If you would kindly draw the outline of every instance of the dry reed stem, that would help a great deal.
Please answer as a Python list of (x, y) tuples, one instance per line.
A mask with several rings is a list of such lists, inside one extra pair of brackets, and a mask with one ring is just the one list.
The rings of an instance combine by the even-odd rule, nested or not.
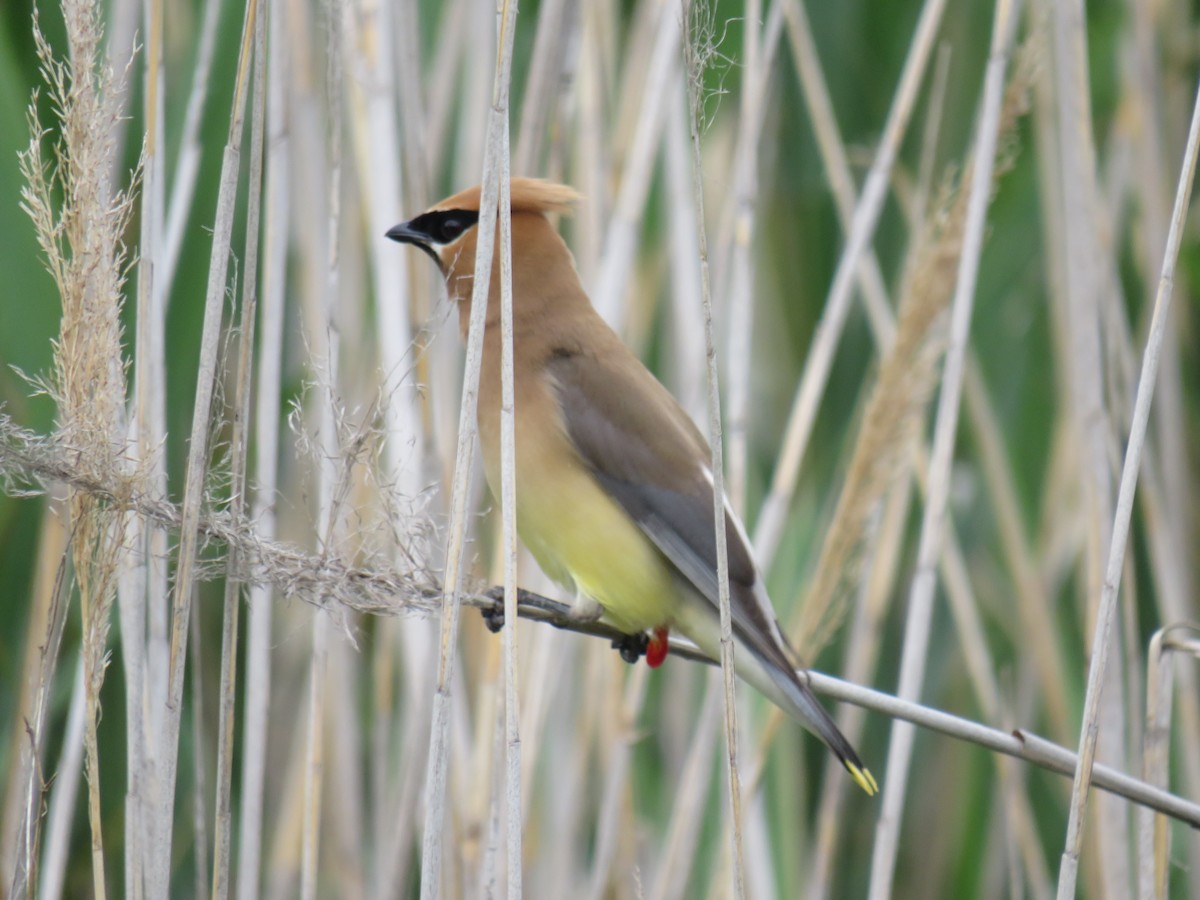
[(1152, 321), (1143, 358), (1133, 416), (1126, 448), (1109, 549), (1094, 631), (1079, 751), (1065, 846), (1059, 871), (1058, 896), (1061, 900), (1074, 896), (1079, 856), (1082, 844), (1082, 817), (1085, 810), (1098, 738), (1098, 716), (1110, 641), (1109, 637), (1125, 555), (1133, 503), (1161, 349), (1167, 325), (1184, 218), (1189, 206), (1200, 142), (1200, 91), (1198, 87), (1157, 290)]
[[(787, 22), (789, 40), (798, 80), (812, 124), (825, 175), (829, 183), (842, 231), (848, 238), (853, 228), (858, 199), (845, 145), (839, 129), (814, 38), (804, 5), (798, 0), (785, 0), (783, 9)], [(869, 322), (879, 344), (885, 345), (890, 342), (894, 329), (883, 276), (873, 249), (867, 246), (857, 272)], [(771, 556), (761, 559), (766, 566), (770, 564)], [(944, 54), (939, 54), (939, 63), (944, 59)], [(932, 126), (927, 122), (926, 132)]]
[[(325, 256), (320, 289), (305, 295), (311, 305), (306, 338), (312, 350), (315, 389), (308, 414), (316, 434), (317, 541), (323, 555), (338, 545), (346, 529), (343, 521), (356, 452), (343, 445), (343, 415), (340, 372), (342, 327), (338, 307), (341, 272), (340, 240), (343, 156), (343, 3), (339, 0), (329, 0), (321, 5), (325, 37), (324, 107), (326, 138), (326, 215), (323, 223)], [(311, 619), (311, 649), (307, 667), (302, 788), (303, 796), (299, 895), (304, 900), (316, 900), (326, 760), (325, 739), (330, 619), (319, 611)]]
[[(39, 877), (36, 888), (29, 894), (48, 900), (57, 900), (63, 893), (70, 854), (71, 828), (82, 770), (84, 746), (83, 736), (86, 704), (82, 665), (76, 669), (59, 762), (55, 769), (58, 774), (52, 788), (45, 830), (43, 857), (37, 871)], [(22, 895), (14, 891), (13, 896), (18, 897)]]
[(708, 402), (708, 437), (711, 453), (720, 635), (720, 662), (723, 680), (727, 786), (731, 827), (730, 860), (733, 896), (739, 900), (745, 896), (745, 872), (742, 806), (738, 757), (738, 735), (728, 553), (725, 510), (723, 439), (708, 252), (700, 139), (705, 98), (704, 74), (713, 50), (713, 13), (704, 0), (681, 0), (683, 28), (683, 62), (690, 107), (689, 121), (692, 147), (693, 187), (699, 254), (702, 313), (705, 325)]
[[(203, 714), (207, 675), (199, 665), (193, 665), (190, 681), (190, 708), (192, 739), (195, 751), (192, 755), (191, 810), (192, 831), (191, 838), (195, 864), (193, 868), (193, 894), (197, 897), (208, 897), (208, 852), (207, 781), (209, 745)], [(190, 610), (191, 619), (187, 634), (190, 655), (193, 660), (204, 659), (204, 646), (200, 623), (199, 607), (193, 604)]]
[(680, 776), (675, 786), (675, 795), (678, 799), (673, 808), (665, 839), (658, 854), (658, 867), (648, 896), (653, 900), (679, 900), (688, 882), (688, 869), (694, 862), (695, 852), (704, 818), (703, 811), (708, 799), (713, 748), (711, 736), (716, 732), (718, 709), (716, 679), (710, 679), (701, 708), (694, 721), (698, 739), (693, 742), (680, 771)]
[[(1157, 630), (1150, 641), (1147, 664), (1145, 730), (1141, 778), (1147, 783), (1165, 789), (1168, 781), (1172, 699), (1175, 679), (1174, 651), (1190, 652), (1194, 656), (1200, 655), (1200, 647), (1194, 638), (1188, 639), (1182, 635), (1197, 631), (1193, 626), (1172, 626)], [(1171, 836), (1166, 818), (1140, 808), (1137, 814), (1138, 823), (1139, 897), (1146, 898), (1167, 898)]]
[(546, 171), (548, 167), (539, 164), (544, 138), (553, 105), (551, 93), (557, 86), (555, 82), (563, 70), (572, 41), (564, 29), (570, 21), (578, 19), (576, 11), (572, 9), (569, 21), (566, 0), (547, 0), (539, 5), (536, 32), (531, 56), (529, 73), (523, 92), (523, 110), (512, 168), (520, 175), (531, 175)]
[[(862, 524), (879, 533), (873, 547), (865, 548), (864, 575), (855, 622), (847, 637), (843, 675), (854, 683), (868, 683), (877, 663), (881, 641), (882, 623), (892, 593), (912, 490), (911, 479), (904, 478), (879, 499), (876, 509)], [(843, 229), (848, 228), (856, 201), (854, 185), (803, 5), (793, 1), (787, 4), (794, 57), (813, 123)], [(827, 771), (822, 783), (820, 803), (814, 827), (816, 837), (806, 888), (814, 900), (829, 896), (849, 786), (839, 773)], [(949, 70), (949, 48), (942, 47), (935, 66), (922, 137), (913, 221), (924, 222), (929, 202)], [(875, 253), (867, 251), (859, 274), (873, 332), (882, 350), (894, 341), (895, 327)], [(862, 711), (849, 707), (838, 712), (838, 725), (854, 746), (861, 741), (865, 717)], [(921, 237), (912, 238), (909, 253), (915, 255)], [(814, 582), (822, 576), (819, 565)]]
[[(161, 695), (155, 695), (154, 685), (163, 685), (164, 660), (165, 614), (168, 593), (165, 566), (166, 536), (136, 516), (126, 515), (132, 555), (123, 571), (118, 590), (119, 627), (126, 684), (127, 727), (126, 732), (127, 785), (125, 800), (125, 881), (127, 897), (138, 900), (143, 897), (150, 786), (154, 759), (150, 752), (157, 729), (157, 717), (149, 711), (162, 708)], [(141, 221), (137, 265), (134, 405), (130, 415), (131, 449), (145, 472), (146, 484), (163, 495), (166, 491), (166, 466), (161, 449), (166, 440), (165, 299), (167, 295), (155, 273), (159, 269), (165, 175), (163, 161), (164, 104), (163, 13), (161, 0), (144, 4), (146, 39), (144, 105), (146, 123), (140, 203)], [(152, 645), (147, 626), (155, 637)]]
[[(751, 341), (754, 318), (755, 297), (751, 255), (758, 198), (758, 164), (763, 104), (769, 70), (760, 49), (765, 37), (760, 34), (763, 0), (747, 0), (744, 13), (742, 57), (743, 70), (739, 103), (738, 143), (733, 162), (733, 183), (729, 201), (732, 208), (733, 232), (730, 244), (729, 280), (724, 312), (728, 330), (727, 351), (727, 412), (725, 426), (729, 455), (729, 502), (736, 514), (744, 516), (748, 457), (750, 384), (754, 363)], [(777, 3), (772, 9), (776, 47), (782, 21), (782, 5)]]
[(517, 676), (517, 504), (513, 297), (509, 99), (513, 45), (517, 11), (516, 0), (506, 0), (497, 7), (498, 61), (494, 80), (491, 114), (497, 121), (500, 137), (493, 160), (498, 188), (499, 265), (501, 312), (501, 503), (504, 604), (505, 621), (502, 633), (502, 656), (504, 679), (503, 731), (505, 752), (503, 785), (504, 833), (506, 853), (507, 897), (522, 897), (523, 863), (521, 749)]
[(152, 799), (152, 826), (147, 873), (147, 894), (162, 897), (169, 891), (174, 806), (186, 647), (199, 538), (198, 526), (204, 492), (211, 411), (236, 194), (252, 31), (258, 0), (249, 0), (244, 19), (229, 133), (224, 153), (213, 233), (196, 389), (182, 508), (174, 592), (172, 603), (170, 657), (165, 714), (156, 755), (159, 768), (158, 795)]
[[(663, 106), (668, 92), (664, 90), (643, 91), (636, 124), (624, 157), (619, 190), (611, 211), (598, 270), (590, 285), (589, 294), (595, 308), (620, 333), (624, 325), (622, 297), (626, 295), (627, 278), (635, 269), (634, 260), (640, 223), (646, 207), (655, 152), (661, 140), (664, 119)], [(680, 37), (680, 20), (678, 11), (670, 1), (659, 5), (660, 12), (645, 83), (660, 85), (670, 84), (676, 65), (677, 42)]]
[[(1112, 424), (1105, 400), (1105, 364), (1101, 330), (1102, 308), (1112, 283), (1107, 270), (1107, 241), (1101, 238), (1099, 220), (1105, 211), (1099, 190), (1088, 72), (1088, 54), (1083, 3), (1075, 0), (1053, 3), (1051, 23), (1054, 46), (1054, 81), (1059, 159), (1058, 183), (1062, 192), (1066, 325), (1064, 351), (1067, 369), (1071, 419), (1075, 434), (1079, 485), (1082, 491), (1084, 550), (1081, 562), (1084, 634), (1094, 635), (1104, 572), (1103, 553), (1110, 543), (1113, 512)], [(1101, 801), (1095, 828), (1097, 889), (1111, 889), (1119, 895), (1130, 889), (1127, 809)], [(1104, 718), (1102, 754), (1117, 766), (1124, 765), (1126, 720), (1123, 666), (1110, 669), (1109, 702), (1095, 711)], [(1068, 824), (1067, 847), (1073, 846), (1076, 826), (1073, 812)], [(1060, 891), (1065, 880), (1074, 881), (1060, 866)]]
[[(992, 177), (999, 138), (1008, 63), (1016, 31), (1017, 3), (997, 0), (990, 52), (984, 81), (959, 263), (929, 470), (929, 487), (921, 530), (916, 572), (911, 587), (897, 694), (906, 700), (919, 697), (923, 683), (931, 623), (937, 564), (943, 545), (943, 525), (947, 512), (950, 470), (953, 458), (967, 345), (988, 206), (992, 195)], [(889, 744), (887, 774), (873, 852), (869, 897), (885, 898), (891, 894), (902, 813), (915, 734), (913, 727), (894, 723)]]
[[(751, 343), (757, 294), (753, 274), (754, 224), (757, 212), (759, 155), (765, 118), (764, 112), (768, 81), (780, 43), (784, 22), (782, 4), (773, 5), (768, 22), (760, 25), (763, 4), (753, 1), (746, 6), (743, 37), (744, 64), (739, 102), (736, 144), (730, 166), (733, 172), (733, 189), (729, 191), (721, 221), (730, 224), (718, 232), (714, 270), (725, 301), (718, 314), (727, 333), (725, 363), (727, 378), (727, 414), (722, 424), (728, 445), (728, 505), (736, 515), (744, 516), (749, 452), (751, 383), (755, 368)], [(776, 887), (761, 882), (769, 878), (769, 867), (761, 863), (770, 854), (765, 839), (767, 830), (762, 799), (754, 796), (743, 813), (751, 896), (774, 896)], [(756, 742), (749, 721), (743, 718), (740, 741), (745, 748)], [(714, 739), (708, 734), (696, 738), (707, 745)], [(705, 690), (717, 690), (717, 682), (710, 679)], [(714, 44), (708, 52), (714, 56), (719, 52)]]
[[(230, 450), (231, 465), (229, 515), (235, 527), (244, 521), (251, 412), (251, 386), (257, 305), (259, 229), (263, 178), (263, 142), (266, 99), (266, 33), (269, 8), (265, 6), (254, 25), (254, 57), (248, 197), (236, 382)], [(233, 826), (231, 794), (234, 753), (234, 731), (238, 652), (239, 618), (242, 596), (242, 585), (231, 573), (238, 569), (237, 551), (232, 547), (228, 555), (223, 604), (217, 760), (215, 782), (212, 890), (213, 900), (225, 900), (229, 895), (231, 838)]]
[(618, 859), (621, 816), (626, 807), (629, 775), (633, 747), (638, 739), (637, 720), (643, 701), (648, 679), (647, 674), (648, 667), (637, 667), (625, 684), (616, 717), (607, 726), (616, 736), (612, 752), (606, 761), (604, 782), (601, 792), (600, 808), (597, 815), (595, 848), (585, 896), (593, 900), (601, 900), (615, 889), (619, 890), (622, 883), (621, 876), (628, 868), (620, 865)]
[[(202, 157), (200, 131), (209, 88), (212, 80), (210, 76), (219, 20), (223, 4), (222, 0), (206, 0), (200, 26), (195, 63), (191, 75), (191, 85), (185, 110), (179, 147), (173, 168), (175, 174), (164, 221), (162, 217), (162, 184), (158, 184), (159, 219), (157, 223), (162, 230), (155, 238), (155, 244), (161, 243), (161, 255), (155, 271), (156, 288), (164, 298), (169, 294), (183, 245), (200, 172)], [(157, 0), (151, 5), (156, 9), (157, 23), (149, 23), (151, 59), (155, 54), (155, 44), (162, 41), (162, 25), (161, 0)], [(148, 117), (147, 134), (152, 134), (153, 121)], [(161, 68), (161, 63), (157, 66), (149, 62), (151, 68)]]
[[(915, 346), (886, 356), (877, 391), (872, 397), (846, 485), (826, 541), (826, 549), (818, 567), (816, 596), (804, 605), (801, 631), (797, 646), (811, 654), (831, 635), (842, 614), (836, 607), (830, 612), (829, 603), (835, 596), (844, 598), (859, 569), (849, 564), (853, 554), (862, 552), (870, 513), (904, 457), (904, 435), (915, 427), (904, 423), (924, 409), (920, 399), (933, 373), (931, 327), (949, 298), (952, 270), (960, 254), (967, 195), (959, 191), (931, 227), (932, 235), (922, 240), (901, 305), (901, 330), (910, 329), (910, 335), (899, 342)], [(998, 693), (990, 673), (989, 656), (970, 592), (970, 585), (954, 533), (950, 527), (941, 564), (972, 679), (987, 715), (998, 711)], [(848, 220), (853, 188), (833, 122), (820, 112), (828, 106), (803, 12), (797, 6), (793, 34), (815, 118), (826, 124), (817, 130), (826, 134), (822, 144), (833, 183), (843, 185), (837, 194), (844, 218)], [(1026, 52), (1005, 96), (1000, 117), (999, 134), (1009, 136), (1026, 107), (1025, 96), (1035, 57)], [(872, 318), (877, 342), (884, 348), (896, 343), (896, 329), (884, 297), (878, 297)], [(863, 278), (868, 298), (884, 289), (872, 256), (867, 254)], [(769, 745), (783, 716), (772, 709), (763, 744)], [(925, 448), (917, 446), (917, 471), (925, 471)], [(865, 459), (870, 477), (855, 477), (857, 465)], [(819, 584), (837, 572), (841, 587)], [(825, 634), (816, 642), (810, 636), (813, 629), (823, 626)], [(906, 389), (893, 395), (886, 386), (899, 384)], [(1010, 159), (1003, 157), (998, 164), (1003, 171)], [(892, 416), (894, 410), (908, 411), (903, 416)], [(877, 403), (879, 395), (889, 397), (886, 403)], [(861, 454), (864, 444), (870, 445), (869, 453)], [(922, 307), (919, 315), (912, 314), (913, 307)], [(927, 352), (915, 349), (929, 344)], [(821, 623), (822, 616), (834, 621)]]
[(949, 291), (962, 248), (956, 234), (960, 234), (963, 203), (958, 201), (945, 219), (932, 222), (928, 237), (921, 239), (911, 279), (901, 299), (893, 342), (884, 356), (875, 388), (870, 395), (838, 504), (822, 546), (813, 584), (807, 592), (798, 628), (792, 632), (804, 658), (814, 658), (840, 626), (853, 583), (858, 579), (869, 519), (878, 501), (907, 465), (937, 374)]
[[(20, 737), (19, 764), (10, 784), (11, 798), (6, 810), (13, 809), (13, 836), (11, 842), (11, 868), (6, 874), (5, 884), (10, 885), (9, 896), (16, 898), (28, 896), (39, 880), (42, 804), (48, 786), (43, 767), (44, 748), (51, 689), (57, 669), (69, 603), (68, 547), (71, 539), (65, 497), (56, 497), (51, 505), (53, 523), (46, 528), (47, 536), (54, 535), (55, 540), (45, 540), (39, 546), (37, 615), (31, 616), (29, 627), (30, 642), (23, 671), (28, 673), (29, 696)], [(72, 703), (83, 702), (82, 663), (80, 659), (78, 680), (78, 697), (73, 696)], [(53, 868), (46, 877), (63, 879), (64, 875)]]
[[(1195, 516), (1187, 498), (1195, 494), (1195, 474), (1187, 459), (1186, 405), (1180, 359), (1182, 340), (1165, 339), (1156, 394), (1154, 444), (1160, 456), (1161, 477), (1155, 481), (1172, 486), (1165, 491), (1151, 480), (1149, 465), (1143, 477), (1146, 489), (1141, 492), (1151, 538), (1147, 542), (1155, 575), (1155, 593), (1163, 623), (1182, 621), (1189, 617), (1188, 598), (1193, 596), (1194, 575), (1183, 548), (1195, 546)], [(1147, 295), (1154, 289), (1155, 267), (1165, 245), (1168, 203), (1164, 123), (1181, 127), (1186, 98), (1177, 96), (1167, 115), (1164, 85), (1160, 83), (1160, 57), (1155, 30), (1166, 16), (1140, 3), (1127, 3), (1133, 27), (1128, 30), (1128, 58), (1124, 68), (1129, 96), (1121, 111), (1130, 114), (1129, 138), (1133, 143), (1133, 177), (1142, 214), (1135, 235), (1140, 237), (1139, 260)], [(1184, 660), (1193, 677), (1180, 679), (1178, 687), (1178, 729), (1181, 746), (1200, 746), (1200, 694), (1197, 664)], [(1188, 791), (1200, 796), (1200, 754), (1184, 754), (1181, 761)], [(1190, 844), (1190, 867), (1200, 871), (1200, 840)], [(1155, 514), (1151, 497), (1161, 497), (1161, 514)], [(1182, 135), (1170, 134), (1172, 144)]]
[[(274, 497), (277, 488), (284, 304), (286, 270), (289, 155), (285, 89), (288, 66), (286, 43), (283, 39), (286, 22), (285, 5), (279, 0), (273, 0), (266, 12), (269, 30), (266, 112), (267, 168), (264, 205), (262, 296), (255, 413), (255, 489), (251, 517), (263, 538), (274, 538), (276, 523)], [(271, 691), (271, 642), (272, 598), (266, 585), (251, 583), (249, 588), (240, 796), (237, 895), (245, 900), (259, 895), (262, 881), (260, 867), (267, 738)], [(255, 115), (261, 101), (256, 92)]]
[[(922, 409), (902, 393), (895, 404), (878, 402), (884, 386), (898, 379), (881, 373), (879, 393), (872, 397), (839, 504), (825, 542), (808, 599), (798, 607), (803, 610), (797, 645), (809, 659), (831, 638), (841, 617), (837, 593), (853, 586), (856, 567), (848, 565), (869, 535), (864, 530), (868, 515), (888, 481), (887, 474), (904, 462), (904, 416), (890, 416), (891, 410), (908, 408), (910, 415)], [(854, 205), (854, 188), (803, 6), (793, 1), (787, 7), (795, 60), (843, 227), (849, 226)], [(985, 477), (1004, 521), (1008, 511), (1009, 557), (1016, 572), (1032, 573), (1032, 565), (1016, 512), (1016, 492), (1007, 470), (987, 398), (972, 367), (968, 369), (967, 404), (985, 462)], [(940, 248), (936, 239), (924, 241), (926, 260), (912, 263), (905, 294), (923, 297), (929, 302), (947, 291), (952, 279), (930, 278), (940, 254), (949, 251), (944, 263), (956, 258), (965, 197), (958, 194), (956, 206), (935, 228), (951, 235), (954, 248)], [(1047, 604), (1037, 602), (1043, 591), (1036, 579), (1017, 579), (1025, 589), (1018, 592), (1018, 604), (1038, 651), (1035, 655), (1044, 671), (1061, 672), (1062, 666), (1045, 620)], [(882, 352), (894, 343), (896, 327), (887, 303), (883, 281), (873, 254), (867, 251), (860, 277), (873, 334)], [(1037, 66), (1037, 54), (1030, 48), (1024, 51), (1004, 104), (1000, 134), (1008, 136), (1025, 110), (1027, 87)], [(896, 368), (919, 396), (922, 383), (922, 355), (897, 354), (892, 350), (885, 356), (884, 369)], [(1054, 721), (1065, 722), (1065, 679), (1058, 677), (1043, 683)], [(928, 184), (932, 152), (923, 153), (920, 184)], [(924, 210), (925, 189), (918, 190), (918, 207)], [(893, 428), (881, 430), (881, 418), (891, 419)], [(862, 451), (867, 441), (876, 448), (870, 454)], [(902, 360), (912, 359), (913, 371), (909, 372)], [(945, 70), (946, 53), (940, 57), (941, 72)], [(901, 318), (907, 301), (901, 301)]]
[(848, 314), (854, 280), (863, 254), (875, 230), (887, 190), (888, 179), (914, 107), (918, 88), (925, 70), (946, 0), (927, 0), (923, 7), (873, 164), (865, 182), (860, 201), (808, 354), (789, 416), (784, 443), (768, 495), (765, 499), (753, 535), (753, 542), (764, 565), (772, 560), (782, 533), (787, 508), (797, 483), (800, 466), (816, 414), (818, 403), (828, 377), (836, 346)]
[(452, 494), (451, 524), (446, 559), (446, 577), (442, 597), (441, 632), (426, 783), (426, 810), (422, 856), (421, 898), (427, 900), (438, 896), (442, 870), (442, 837), (446, 788), (449, 707), (458, 629), (458, 608), (462, 592), (468, 487), (475, 442), (475, 422), (482, 355), (482, 342), (499, 205), (499, 176), (497, 156), (507, 153), (507, 133), (498, 106), (502, 91), (507, 91), (507, 74), (510, 70), (512, 30), (517, 6), (511, 5), (505, 8), (505, 26), (496, 37), (503, 40), (494, 77), (494, 99), (488, 118), (488, 137), (485, 148), (477, 247), (473, 284)]

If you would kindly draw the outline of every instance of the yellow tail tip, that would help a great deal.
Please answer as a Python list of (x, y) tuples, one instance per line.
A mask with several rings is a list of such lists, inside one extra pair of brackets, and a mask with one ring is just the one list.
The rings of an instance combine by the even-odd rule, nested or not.
[(870, 796), (874, 796), (878, 791), (878, 786), (876, 780), (866, 768), (862, 769), (850, 762), (846, 762), (845, 765), (854, 781)]

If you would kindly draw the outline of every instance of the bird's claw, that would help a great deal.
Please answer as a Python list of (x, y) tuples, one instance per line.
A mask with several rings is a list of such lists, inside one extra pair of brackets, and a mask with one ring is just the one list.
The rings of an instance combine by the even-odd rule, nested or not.
[(490, 607), (481, 607), (480, 611), (485, 625), (491, 633), (496, 634), (502, 630), (505, 622), (504, 591), (502, 586), (494, 586), (483, 595), (493, 603)]
[(644, 631), (636, 634), (628, 634), (613, 640), (612, 647), (618, 650), (622, 659), (629, 664), (636, 664), (641, 657), (645, 655), (649, 644), (649, 637)]

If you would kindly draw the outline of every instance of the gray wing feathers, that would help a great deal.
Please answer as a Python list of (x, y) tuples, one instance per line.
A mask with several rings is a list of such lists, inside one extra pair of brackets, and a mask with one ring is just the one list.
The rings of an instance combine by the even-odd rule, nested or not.
[[(615, 362), (572, 352), (555, 354), (546, 367), (559, 393), (564, 423), (575, 448), (609, 494), (616, 499), (673, 565), (716, 609), (718, 594), (713, 498), (708, 446), (674, 399), (633, 356)], [(765, 660), (793, 671), (783, 649), (783, 641), (740, 526), (726, 508), (726, 531), (733, 626), (745, 643)]]

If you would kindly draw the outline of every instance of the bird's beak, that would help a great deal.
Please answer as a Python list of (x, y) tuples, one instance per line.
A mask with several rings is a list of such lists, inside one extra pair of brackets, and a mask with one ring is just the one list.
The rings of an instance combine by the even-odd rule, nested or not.
[(430, 236), (418, 229), (413, 227), (411, 222), (404, 222), (394, 226), (386, 232), (385, 236), (394, 241), (402, 243), (408, 243), (414, 245), (430, 256), (441, 269), (441, 259), (437, 252), (432, 246)]

